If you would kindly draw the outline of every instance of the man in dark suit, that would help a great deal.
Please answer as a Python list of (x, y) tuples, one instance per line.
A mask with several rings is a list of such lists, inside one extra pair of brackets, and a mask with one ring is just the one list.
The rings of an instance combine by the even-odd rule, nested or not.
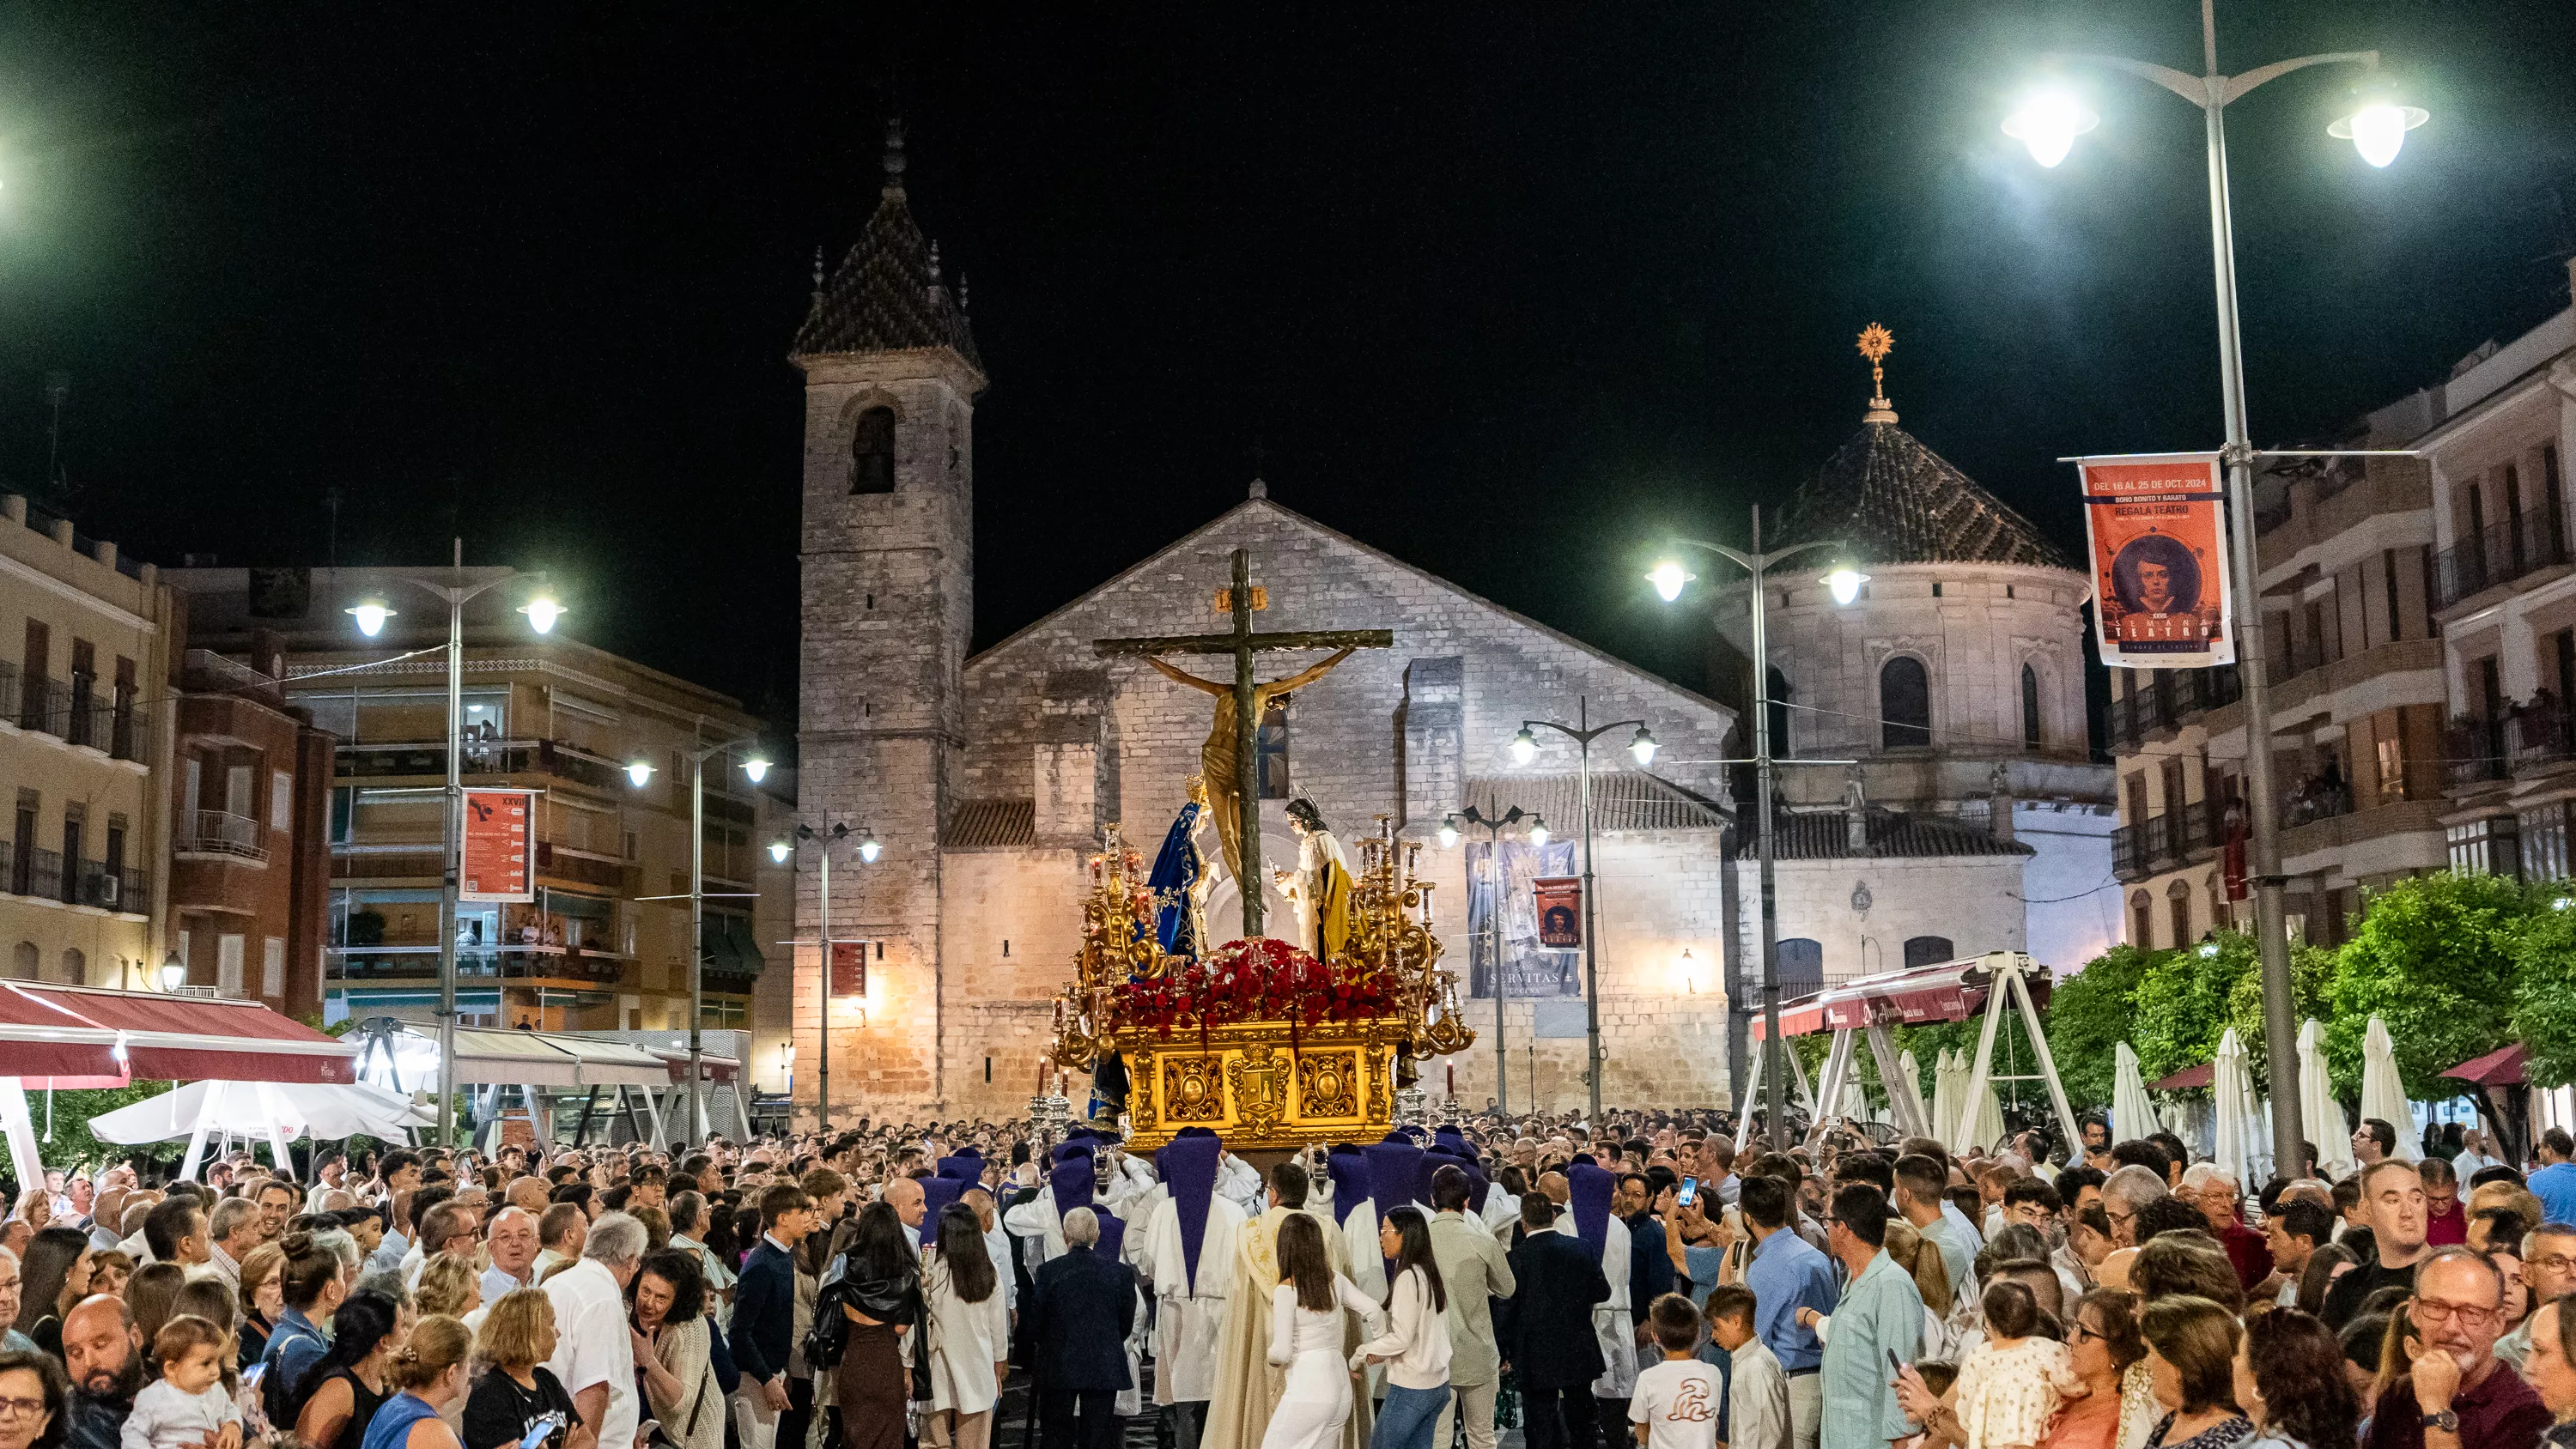
[(737, 1282), (735, 1313), (727, 1342), (741, 1376), (736, 1396), (745, 1449), (774, 1449), (782, 1417), (792, 1408), (788, 1370), (796, 1296), (796, 1273), (792, 1254), (797, 1245), (819, 1225), (812, 1199), (791, 1182), (770, 1187), (760, 1198), (760, 1216), (767, 1229), (749, 1255)]
[(1545, 1193), (1533, 1192), (1522, 1196), (1521, 1240), (1509, 1254), (1517, 1291), (1511, 1303), (1508, 1357), (1524, 1397), (1527, 1449), (1595, 1449), (1599, 1414), (1590, 1386), (1606, 1368), (1592, 1322), (1592, 1310), (1611, 1296), (1599, 1255), (1578, 1238), (1556, 1230), (1556, 1207)]
[(1135, 1269), (1099, 1252), (1100, 1225), (1093, 1209), (1079, 1206), (1064, 1216), (1061, 1227), (1069, 1250), (1038, 1268), (1025, 1324), (1039, 1400), (1043, 1449), (1115, 1449), (1123, 1440), (1115, 1405), (1117, 1393), (1132, 1386), (1124, 1344), (1134, 1325), (1137, 1297)]

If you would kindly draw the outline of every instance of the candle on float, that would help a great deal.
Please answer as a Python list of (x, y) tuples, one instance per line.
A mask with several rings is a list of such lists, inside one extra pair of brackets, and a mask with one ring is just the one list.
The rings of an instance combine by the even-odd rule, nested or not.
[(1035, 1094), (1042, 1096), (1046, 1094), (1046, 1082), (1049, 1063), (1048, 1058), (1040, 1057), (1038, 1065), (1037, 1080), (1035, 1086)]
[(1454, 1098), (1456, 1094), (1455, 1075), (1455, 1062), (1444, 1063), (1447, 1094)]

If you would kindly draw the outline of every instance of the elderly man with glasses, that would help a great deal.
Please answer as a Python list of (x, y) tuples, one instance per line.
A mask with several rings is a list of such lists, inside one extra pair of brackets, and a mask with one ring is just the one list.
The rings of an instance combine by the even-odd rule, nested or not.
[(2504, 1281), (2496, 1265), (2469, 1249), (2455, 1246), (2432, 1251), (2417, 1267), (2415, 1289), (2404, 1309), (2419, 1338), (2406, 1348), (2410, 1369), (2379, 1397), (2364, 1444), (2370, 1449), (2535, 1449), (2553, 1417), (2527, 1382), (2499, 1364), (2493, 1350), (2503, 1330)]
[(2227, 1173), (2212, 1164), (2204, 1163), (2187, 1168), (2178, 1196), (2201, 1212), (2211, 1234), (2221, 1244), (2249, 1295), (2271, 1274), (2273, 1266), (2265, 1235), (2245, 1224), (2239, 1215), (2240, 1187)]
[(2547, 1222), (2526, 1235), (2521, 1246), (2521, 1276), (2535, 1313), (2496, 1342), (2495, 1354), (2519, 1371), (2523, 1369), (2532, 1351), (2537, 1308), (2576, 1290), (2576, 1224)]

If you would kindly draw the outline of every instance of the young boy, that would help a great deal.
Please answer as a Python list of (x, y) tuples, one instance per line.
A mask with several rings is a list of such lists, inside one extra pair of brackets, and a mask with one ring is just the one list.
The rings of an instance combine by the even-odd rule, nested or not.
[(1728, 1449), (1790, 1449), (1792, 1437), (1787, 1376), (1772, 1352), (1755, 1333), (1756, 1297), (1750, 1289), (1732, 1285), (1711, 1291), (1704, 1310), (1713, 1343), (1730, 1355)]
[(220, 1380), (230, 1345), (229, 1335), (205, 1318), (184, 1314), (173, 1318), (158, 1331), (150, 1347), (163, 1375), (140, 1392), (121, 1430), (120, 1449), (191, 1449), (202, 1441), (210, 1441), (219, 1449), (240, 1449), (243, 1439), (243, 1416), (232, 1396), (226, 1393)]
[[(1700, 1334), (1699, 1314), (1685, 1295), (1665, 1293), (1649, 1306), (1648, 1322), (1654, 1341), (1662, 1351), (1662, 1360), (1638, 1373), (1627, 1410), (1640, 1449), (1714, 1449), (1723, 1394), (1718, 1371), (1694, 1357)], [(1720, 1287), (1711, 1294), (1742, 1293), (1749, 1304), (1752, 1296), (1743, 1290)]]

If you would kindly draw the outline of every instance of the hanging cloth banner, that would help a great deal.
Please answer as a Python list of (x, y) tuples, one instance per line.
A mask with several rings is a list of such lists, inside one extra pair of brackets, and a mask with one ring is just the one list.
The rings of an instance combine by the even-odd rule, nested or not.
[(2233, 663), (2228, 560), (2219, 456), (2214, 452), (2079, 459), (2094, 581), (2094, 601), (2101, 657), (2106, 665), (2149, 668), (2199, 668)]
[(468, 902), (533, 902), (532, 864), (534, 857), (534, 791), (505, 789), (467, 789), (464, 793), (463, 861), (458, 900)]
[(1549, 949), (1568, 949), (1581, 947), (1582, 882), (1579, 877), (1546, 877), (1533, 880), (1534, 903), (1538, 926), (1539, 946)]

